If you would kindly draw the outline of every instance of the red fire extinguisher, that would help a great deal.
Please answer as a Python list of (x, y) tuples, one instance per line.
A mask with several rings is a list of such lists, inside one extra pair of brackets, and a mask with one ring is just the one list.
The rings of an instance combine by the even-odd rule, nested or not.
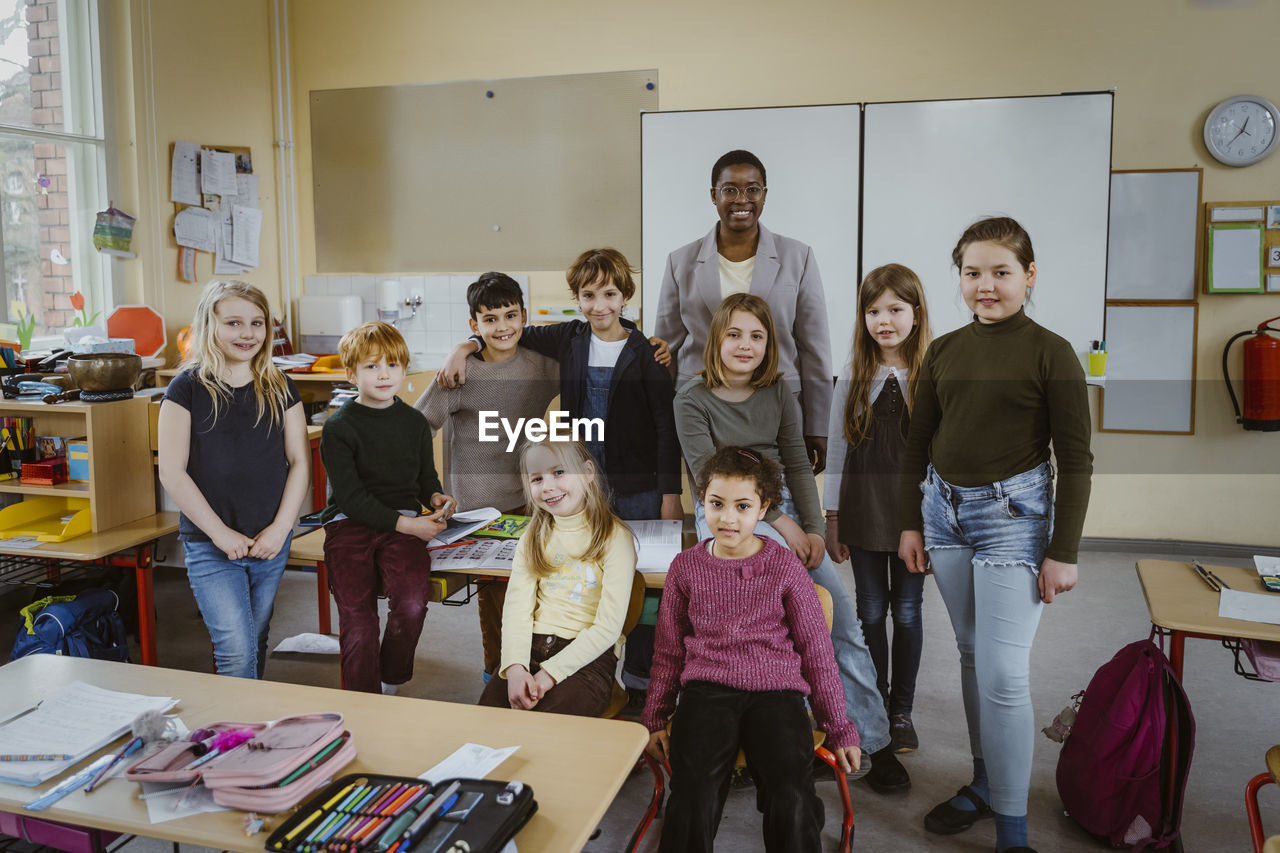
[[(1247, 430), (1280, 431), (1280, 341), (1266, 334), (1267, 331), (1280, 332), (1267, 324), (1280, 319), (1273, 317), (1261, 323), (1256, 329), (1238, 333), (1230, 338), (1224, 348), (1222, 361), (1224, 378), (1238, 422)], [(1243, 415), (1235, 394), (1228, 371), (1228, 353), (1233, 342), (1244, 336), (1254, 336), (1244, 344)]]

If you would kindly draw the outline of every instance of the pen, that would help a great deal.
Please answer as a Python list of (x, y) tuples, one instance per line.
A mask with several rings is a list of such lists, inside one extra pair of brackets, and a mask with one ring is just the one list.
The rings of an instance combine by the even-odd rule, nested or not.
[(429, 551), (458, 547), (466, 545), (476, 544), (476, 540), (472, 539), (473, 540), (464, 540), (439, 546), (432, 546), (427, 549)]
[(455, 781), (448, 786), (404, 831), (402, 838), (408, 841), (408, 847), (412, 848), (421, 840), (431, 822), (432, 817), (452, 807), (458, 798), (457, 792), (460, 786), (460, 781)]
[(98, 773), (84, 789), (86, 794), (92, 792), (115, 765), (138, 750), (142, 745), (142, 736), (137, 736), (132, 739), (113, 759), (102, 771)]
[(1194, 570), (1201, 579), (1215, 592), (1220, 591), (1220, 587), (1216, 581), (1198, 561), (1193, 561), (1192, 565)]
[(44, 761), (58, 761), (71, 759), (73, 756), (69, 754), (40, 754), (8, 754), (0, 755), (0, 762)]

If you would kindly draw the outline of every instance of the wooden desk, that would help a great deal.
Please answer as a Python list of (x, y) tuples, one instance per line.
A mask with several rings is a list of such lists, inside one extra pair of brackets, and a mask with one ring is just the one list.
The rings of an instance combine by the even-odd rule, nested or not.
[(156, 666), (155, 614), (152, 571), (155, 544), (158, 539), (178, 530), (178, 512), (162, 512), (129, 523), (95, 533), (90, 533), (59, 543), (45, 543), (31, 549), (19, 549), (5, 546), (5, 540), (0, 540), (0, 555), (10, 558), (8, 567), (0, 572), (0, 582), (31, 583), (40, 580), (56, 581), (60, 574), (60, 563), (78, 563), (87, 566), (134, 568), (137, 585), (137, 603), (139, 623), (139, 644), (143, 664)]
[[(295, 535), (290, 548), (289, 565), (313, 565), (316, 570), (318, 609), (318, 631), (323, 634), (331, 633), (331, 625), (327, 571), (324, 558), (324, 530), (322, 528), (300, 536)], [(488, 579), (506, 579), (510, 573), (506, 570), (477, 569), (471, 570), (458, 569), (445, 573), (433, 573), (433, 578), (440, 576), (445, 578), (464, 577), (463, 583)], [(662, 589), (665, 584), (666, 572), (643, 572), (646, 588)], [(446, 588), (453, 586), (446, 582)]]
[[(532, 786), (540, 809), (515, 839), (522, 853), (579, 851), (604, 814), (649, 739), (646, 731), (636, 723), (498, 709), (264, 681), (227, 679), (216, 675), (45, 655), (27, 657), (0, 668), (0, 719), (74, 680), (124, 691), (172, 696), (181, 700), (176, 710), (191, 728), (219, 720), (269, 720), (296, 713), (334, 711), (343, 713), (358, 750), (357, 758), (341, 772), (378, 773), (414, 776), (431, 767), (468, 741), (497, 747), (520, 744), (520, 749), (493, 772), (494, 778), (517, 779)], [(152, 825), (148, 821), (145, 803), (137, 799), (141, 786), (116, 778), (88, 796), (76, 791), (36, 817), (243, 853), (260, 853), (266, 835), (244, 836), (242, 811), (210, 813)], [(57, 778), (37, 789), (0, 783), (0, 810), (21, 813), (23, 805), (57, 782)]]
[[(1153, 624), (1171, 632), (1170, 662), (1180, 680), (1183, 672), (1185, 638), (1189, 637), (1219, 640), (1226, 638), (1244, 638), (1280, 642), (1280, 626), (1263, 623), (1218, 617), (1219, 595), (1198, 576), (1189, 562), (1153, 560), (1139, 560), (1135, 565)], [(1256, 571), (1251, 568), (1208, 566), (1229, 586), (1238, 590), (1261, 591)]]

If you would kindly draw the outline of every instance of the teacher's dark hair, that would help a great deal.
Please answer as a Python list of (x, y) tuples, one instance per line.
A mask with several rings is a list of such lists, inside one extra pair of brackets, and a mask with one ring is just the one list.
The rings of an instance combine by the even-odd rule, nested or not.
[(746, 150), (733, 150), (721, 156), (714, 164), (711, 174), (711, 188), (717, 186), (718, 180), (724, 170), (735, 165), (750, 165), (759, 171), (762, 183), (767, 187), (767, 177), (765, 167), (758, 157)]

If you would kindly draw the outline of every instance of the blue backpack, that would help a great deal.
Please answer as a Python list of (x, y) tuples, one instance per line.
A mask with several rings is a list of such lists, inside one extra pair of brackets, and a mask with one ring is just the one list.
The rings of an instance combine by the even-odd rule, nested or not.
[(91, 587), (74, 596), (50, 596), (32, 603), (20, 611), (23, 621), (20, 626), (10, 660), (37, 653), (54, 654), (125, 662), (129, 660), (125, 628), (117, 609), (119, 600), (115, 592)]

